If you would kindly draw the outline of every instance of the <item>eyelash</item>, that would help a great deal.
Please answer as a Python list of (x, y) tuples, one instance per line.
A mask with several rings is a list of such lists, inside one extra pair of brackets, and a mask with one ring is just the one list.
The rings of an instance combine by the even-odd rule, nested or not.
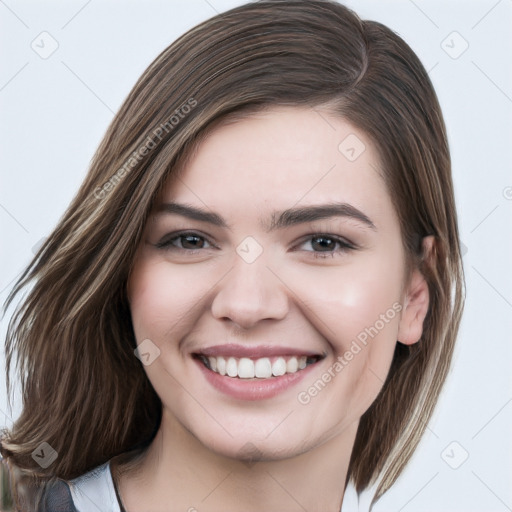
[[(358, 248), (354, 244), (341, 237), (325, 233), (315, 233), (309, 235), (297, 245), (300, 246), (307, 242), (322, 238), (333, 241), (339, 248), (334, 251), (313, 251), (315, 250), (305, 251), (312, 253), (313, 257), (320, 258), (334, 257), (335, 254), (344, 253)], [(174, 242), (184, 238), (188, 236), (192, 236), (201, 239), (205, 241), (214, 248), (218, 248), (207, 237), (195, 232), (189, 232), (174, 233), (164, 237), (154, 245), (158, 248), (166, 250), (174, 250), (194, 253), (205, 248), (193, 249), (189, 249), (175, 246)]]

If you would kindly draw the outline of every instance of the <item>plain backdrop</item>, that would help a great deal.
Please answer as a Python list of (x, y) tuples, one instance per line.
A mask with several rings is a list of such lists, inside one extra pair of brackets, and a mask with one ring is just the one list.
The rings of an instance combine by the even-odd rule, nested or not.
[[(439, 96), (449, 133), (467, 285), (467, 302), (452, 371), (424, 440), (407, 469), (385, 499), (387, 511), (496, 512), (512, 510), (512, 371), (512, 270), (512, 176), (511, 169), (512, 121), (512, 0), (398, 0), (353, 0), (345, 2), (364, 18), (381, 21), (400, 34), (418, 54), (429, 73)], [(244, 2), (233, 0), (126, 1), (100, 0), (55, 2), (0, 0), (0, 101), (1, 128), (0, 205), (0, 302), (4, 301), (14, 281), (31, 258), (40, 241), (51, 232), (84, 178), (91, 158), (113, 116), (143, 70), (173, 40), (200, 21)], [(9, 426), (21, 409), (18, 395), (9, 410), (3, 382), (0, 388), (0, 424)], [(1, 334), (4, 339), (9, 312), (2, 322)]]

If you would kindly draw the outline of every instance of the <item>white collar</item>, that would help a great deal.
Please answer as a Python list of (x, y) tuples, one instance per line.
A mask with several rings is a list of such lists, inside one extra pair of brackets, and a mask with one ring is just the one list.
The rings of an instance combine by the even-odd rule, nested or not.
[(120, 512), (120, 509), (114, 485), (110, 468), (110, 462), (108, 462), (69, 482), (69, 485), (74, 504), (79, 512)]

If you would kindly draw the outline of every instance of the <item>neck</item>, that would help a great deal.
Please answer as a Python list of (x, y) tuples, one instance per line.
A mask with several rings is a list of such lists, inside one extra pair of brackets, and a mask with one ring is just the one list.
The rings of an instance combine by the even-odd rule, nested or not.
[(167, 511), (170, 504), (174, 510), (209, 512), (221, 510), (225, 512), (258, 512), (262, 510), (286, 512), (340, 512), (351, 452), (357, 429), (356, 423), (313, 449), (289, 458), (277, 460), (258, 460), (250, 454), (250, 444), (248, 444), (249, 457), (243, 461), (225, 457), (211, 451), (181, 425), (164, 415), (160, 428), (154, 440), (140, 460), (127, 469), (119, 468), (116, 479), (120, 495), (127, 512), (142, 510)]

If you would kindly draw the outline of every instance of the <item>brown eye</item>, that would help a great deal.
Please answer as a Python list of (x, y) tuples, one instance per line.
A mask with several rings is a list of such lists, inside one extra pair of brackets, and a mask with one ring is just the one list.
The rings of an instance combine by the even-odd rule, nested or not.
[(164, 236), (156, 245), (156, 247), (168, 250), (187, 250), (208, 249), (212, 247), (206, 238), (196, 233), (181, 233), (177, 234), (175, 233)]
[(304, 250), (314, 252), (327, 252), (342, 251), (355, 248), (351, 243), (339, 237), (325, 234), (316, 234), (318, 235), (311, 236), (302, 243)]
[(311, 239), (311, 247), (316, 251), (331, 251), (335, 249), (338, 242), (332, 238), (323, 236), (319, 236)]
[(203, 248), (205, 245), (205, 241), (202, 237), (195, 235), (180, 235), (177, 239), (181, 240), (181, 244), (182, 248), (187, 249), (194, 249)]
[(297, 248), (316, 257), (321, 257), (341, 255), (357, 248), (357, 246), (342, 237), (328, 234), (319, 233), (312, 235), (302, 241)]

